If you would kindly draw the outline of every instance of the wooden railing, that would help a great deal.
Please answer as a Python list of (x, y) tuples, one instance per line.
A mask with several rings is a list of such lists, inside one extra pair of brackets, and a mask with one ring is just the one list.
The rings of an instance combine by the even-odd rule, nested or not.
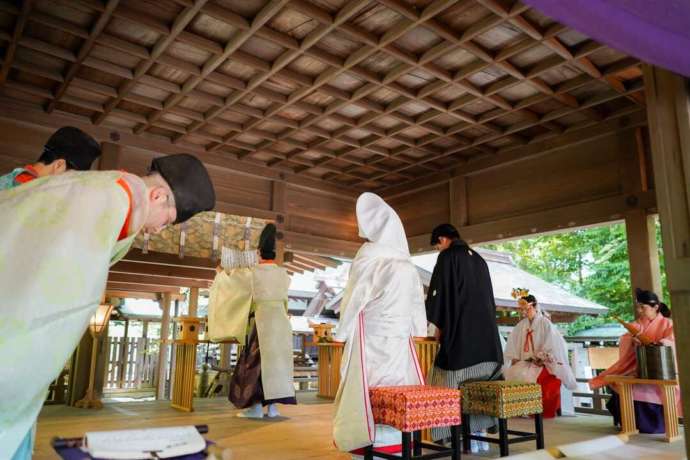
[(108, 390), (125, 389), (136, 389), (149, 388), (154, 386), (158, 357), (159, 340), (148, 338), (138, 338), (130, 337), (126, 339), (122, 337), (107, 337), (106, 342), (106, 349), (108, 353), (108, 360), (106, 364), (104, 389)]
[[(571, 352), (580, 354), (573, 357), (573, 368), (577, 376), (584, 374), (585, 368), (589, 368), (593, 376), (606, 369), (618, 359), (618, 337), (611, 337), (592, 336), (588, 337), (566, 337)], [(604, 387), (588, 391), (590, 389), (585, 385), (590, 379), (580, 377), (576, 379), (580, 387), (587, 387), (586, 391), (576, 391), (572, 393), (573, 398), (578, 398), (574, 408), (575, 413), (603, 415), (611, 415), (605, 406), (611, 396)], [(581, 398), (592, 403), (582, 402)]]

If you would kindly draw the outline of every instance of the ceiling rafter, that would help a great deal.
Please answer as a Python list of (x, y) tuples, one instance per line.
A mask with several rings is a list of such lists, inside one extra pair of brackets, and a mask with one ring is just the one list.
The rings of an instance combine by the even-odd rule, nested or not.
[[(0, 40), (8, 43), (2, 67), (5, 95), (25, 94), (42, 101), (45, 112), (66, 111), (114, 126), (124, 123), (137, 133), (148, 131), (186, 145), (201, 144), (206, 151), (359, 189), (381, 189), (436, 174), (454, 165), (567, 132), (580, 125), (594, 123), (645, 105), (638, 60), (627, 57), (612, 59), (605, 46), (587, 38), (569, 46), (568, 27), (539, 19), (520, 1), (509, 6), (497, 0), (436, 0), (423, 9), (399, 0), (349, 2), (339, 11), (330, 11), (307, 0), (269, 0), (249, 18), (235, 12), (231, 1), (222, 4), (199, 0), (167, 0), (169, 9), (143, 11), (111, 1), (73, 0), (69, 7), (91, 15), (70, 16), (45, 7), (30, 10), (0, 3), (0, 11), (16, 16), (13, 25), (0, 30)], [(187, 28), (200, 14), (213, 18), (228, 31), (226, 43)], [(55, 34), (39, 34), (24, 25), (32, 21), (81, 39), (79, 46), (69, 46)], [(315, 20), (306, 32), (294, 36), (284, 19), (300, 14)], [(505, 31), (508, 25), (514, 34), (500, 46), (486, 45), (493, 29)], [(334, 31), (350, 39), (349, 52), (325, 45)], [(453, 68), (446, 57), (461, 50), (475, 59)], [(324, 67), (318, 75), (300, 71), (303, 56)], [(250, 68), (237, 74), (221, 66), (229, 60)], [(453, 27), (453, 15), (472, 16), (465, 27)], [(414, 51), (409, 45), (425, 35), (436, 37)], [(258, 51), (256, 37), (267, 41), (275, 54)], [(151, 48), (141, 45), (137, 30), (155, 39)], [(415, 86), (409, 78), (423, 74), (429, 81)], [(522, 57), (538, 47), (538, 60)], [(118, 31), (109, 27), (112, 17), (118, 20)], [(188, 59), (195, 53), (206, 53), (204, 59)], [(492, 69), (498, 69), (502, 76), (490, 77)], [(109, 58), (103, 48), (118, 51)], [(247, 97), (262, 97), (257, 105)], [(94, 70), (105, 76), (99, 81)]]
[(120, 0), (109, 0), (105, 8), (92, 28), (88, 38), (82, 44), (74, 62), (70, 66), (64, 77), (63, 81), (60, 85), (53, 98), (48, 104), (46, 108), (46, 113), (51, 113), (55, 108), (57, 104), (65, 94), (69, 86), (73, 81), (83, 62), (88, 56), (96, 42), (97, 38), (100, 36), (110, 20)]
[(32, 8), (32, 4), (31, 0), (27, 0), (23, 2), (21, 10), (18, 13), (12, 35), (10, 38), (9, 44), (4, 56), (2, 66), (0, 69), (0, 86), (2, 86), (7, 80), (8, 75), (15, 57), (16, 49), (22, 35)]
[[(149, 58), (139, 63), (133, 73), (133, 78), (127, 81), (118, 88), (118, 93), (117, 97), (110, 100), (101, 113), (94, 118), (94, 124), (100, 124), (136, 85), (141, 77), (145, 75), (151, 67), (155, 64), (159, 57), (163, 55), (167, 48), (173, 44), (176, 38), (196, 16), (208, 0), (196, 0), (193, 5), (189, 6), (181, 13), (177, 16), (169, 30), (166, 30), (151, 51)], [(120, 14), (123, 10), (124, 9), (120, 9)]]

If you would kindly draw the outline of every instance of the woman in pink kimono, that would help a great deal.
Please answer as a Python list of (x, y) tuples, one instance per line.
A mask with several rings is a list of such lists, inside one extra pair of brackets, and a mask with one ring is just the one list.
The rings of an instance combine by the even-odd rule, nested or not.
[[(636, 348), (642, 344), (637, 336), (643, 335), (650, 339), (652, 343), (675, 347), (675, 341), (670, 309), (651, 291), (645, 291), (638, 288), (636, 292), (636, 303), (637, 320), (632, 323), (638, 327), (638, 333), (634, 336), (629, 333), (621, 336), (619, 350), (619, 360), (605, 371), (589, 381), (590, 388), (595, 389), (605, 385), (603, 378), (609, 375), (622, 375), (637, 376), (637, 365)], [(633, 392), (636, 423), (640, 433), (661, 433), (665, 432), (663, 413), (662, 398), (659, 388), (655, 385), (633, 385)], [(620, 425), (620, 402), (617, 388), (612, 386), (613, 394), (606, 407), (613, 414), (615, 424)], [(676, 402), (679, 414), (682, 413), (679, 391), (676, 387)]]
[(424, 384), (412, 336), (425, 336), (427, 325), (422, 286), (417, 269), (411, 260), (406, 237), (401, 221), (393, 209), (374, 193), (364, 193), (359, 197), (356, 207), (359, 235), (368, 240), (359, 250), (352, 264), (341, 308), (339, 325), (336, 334), (336, 340), (345, 342), (341, 366), (341, 382), (337, 393), (333, 432), (336, 445), (342, 452), (354, 451), (372, 444), (377, 451), (400, 452), (401, 433), (391, 426), (374, 424), (368, 391), (370, 387)]

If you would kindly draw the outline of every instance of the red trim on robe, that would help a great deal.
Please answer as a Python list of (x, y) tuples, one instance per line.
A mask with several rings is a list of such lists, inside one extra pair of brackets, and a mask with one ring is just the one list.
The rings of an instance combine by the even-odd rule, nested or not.
[(541, 386), (542, 391), (543, 409), (543, 418), (554, 418), (561, 406), (560, 392), (561, 382), (560, 380), (549, 372), (544, 366), (536, 382)]
[(524, 344), (523, 349), (524, 352), (529, 352), (530, 350), (530, 345), (533, 351), (535, 350), (533, 338), (533, 329), (529, 328), (526, 335)]
[(19, 174), (14, 179), (17, 184), (24, 184), (29, 182), (39, 177), (37, 170), (31, 165), (26, 165), (23, 169), (26, 171)]
[(366, 364), (365, 342), (364, 333), (364, 311), (360, 312), (358, 317), (359, 323), (359, 338), (361, 358), (360, 362), (363, 382), (365, 401), (365, 408), (367, 425), (369, 436), (371, 442), (375, 441), (375, 428), (372, 433), (372, 428), (369, 422), (370, 416), (373, 420), (373, 416), (370, 415), (372, 410), (370, 400), (368, 380), (367, 381)]
[[(373, 448), (374, 453), (378, 452), (383, 453), (394, 454), (402, 452), (402, 444), (391, 445), (378, 447)], [(365, 448), (359, 448), (361, 449), (356, 449), (350, 452), (351, 454), (356, 455), (365, 456)]]
[(128, 209), (127, 214), (125, 220), (118, 237), (118, 241), (125, 239), (128, 235), (130, 230), (132, 210), (132, 193), (130, 188), (126, 181), (122, 178), (117, 179), (117, 184), (121, 186), (126, 193), (128, 197)]

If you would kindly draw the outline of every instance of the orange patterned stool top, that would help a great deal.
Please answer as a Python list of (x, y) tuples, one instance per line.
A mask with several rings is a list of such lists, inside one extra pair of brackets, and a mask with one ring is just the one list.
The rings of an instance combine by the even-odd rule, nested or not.
[(460, 407), (461, 390), (432, 386), (414, 385), (412, 386), (395, 386), (370, 388), (370, 399), (375, 423), (390, 425), (404, 432), (412, 432), (435, 427), (450, 426), (456, 426), (461, 424)]

